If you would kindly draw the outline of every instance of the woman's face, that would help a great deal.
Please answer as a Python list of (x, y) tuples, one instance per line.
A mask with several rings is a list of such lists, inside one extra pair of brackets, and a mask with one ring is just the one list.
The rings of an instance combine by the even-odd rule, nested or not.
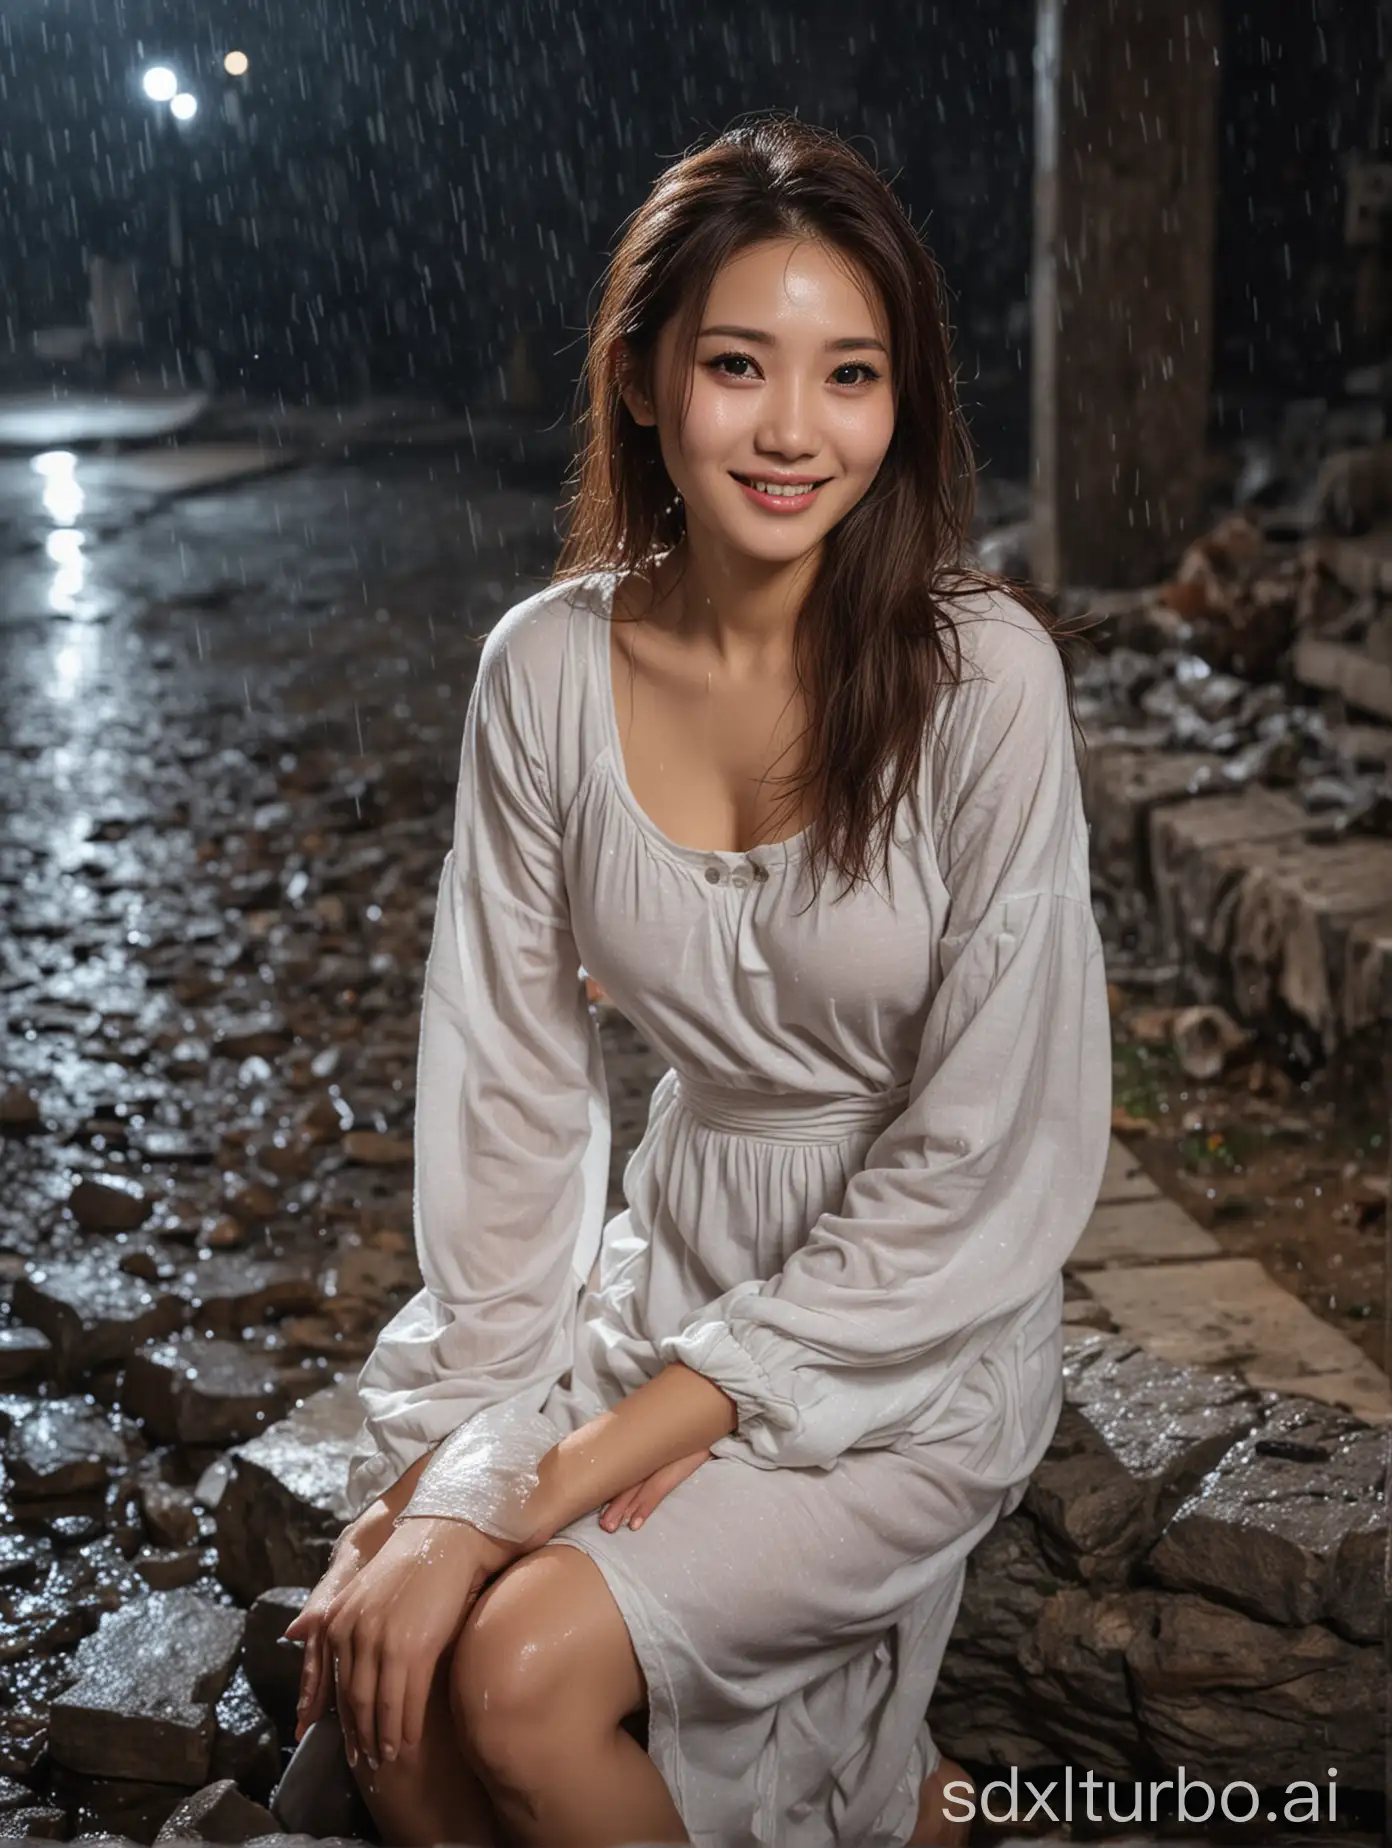
[(639, 423), (657, 424), (664, 465), (684, 502), (688, 534), (698, 543), (722, 545), (769, 564), (792, 562), (811, 552), (868, 491), (892, 438), (894, 408), (885, 317), (871, 288), (839, 253), (820, 242), (779, 238), (744, 250), (717, 273), (701, 320), (686, 420), (678, 427), (687, 378), (676, 376), (676, 322), (669, 322), (657, 339), (654, 372), (656, 404), (628, 391), (624, 400)]

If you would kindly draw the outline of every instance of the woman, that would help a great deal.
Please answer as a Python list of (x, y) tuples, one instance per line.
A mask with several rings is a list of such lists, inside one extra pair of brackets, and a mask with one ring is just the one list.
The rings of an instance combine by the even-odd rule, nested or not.
[[(972, 479), (934, 263), (883, 181), (835, 137), (781, 118), (740, 128), (671, 167), (630, 224), (614, 258), (587, 357), (588, 431), (566, 545), (553, 584), (506, 614), (486, 641), (466, 721), (457, 812), (426, 980), (417, 1097), (417, 1240), (425, 1287), (385, 1328), (358, 1381), (367, 1416), (348, 1487), (359, 1514), (290, 1634), (307, 1642), (302, 1728), (324, 1712), (330, 1681), (361, 1790), (388, 1841), (877, 1848), (962, 1838), (964, 1813), (924, 1719), (972, 1547), (1021, 1496), (1061, 1407), (1061, 1269), (1095, 1202), (1109, 1128), (1111, 1052), (1063, 658), (1037, 603), (961, 566)], [(602, 1055), (581, 964), (670, 1062), (623, 1180), (627, 1210), (603, 1224), (609, 1134)], [(647, 1711), (647, 1752), (625, 1725)], [(846, 889), (822, 897), (829, 864)]]

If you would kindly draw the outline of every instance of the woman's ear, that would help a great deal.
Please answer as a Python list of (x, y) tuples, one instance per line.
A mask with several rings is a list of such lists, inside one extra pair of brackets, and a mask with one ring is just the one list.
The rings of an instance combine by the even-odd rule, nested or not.
[(635, 421), (641, 426), (652, 426), (656, 424), (656, 413), (650, 396), (641, 379), (641, 371), (630, 349), (626, 345), (621, 348), (620, 369), (620, 389), (622, 401)]

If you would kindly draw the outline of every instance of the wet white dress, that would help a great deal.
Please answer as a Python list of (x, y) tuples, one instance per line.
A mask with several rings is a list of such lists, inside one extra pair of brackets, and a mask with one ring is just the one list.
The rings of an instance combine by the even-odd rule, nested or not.
[[(639, 1529), (605, 1533), (590, 1513), (556, 1536), (595, 1559), (627, 1623), (648, 1687), (649, 1749), (697, 1848), (894, 1848), (912, 1833), (919, 1788), (938, 1756), (924, 1718), (973, 1546), (1019, 1500), (1061, 1408), (1061, 1270), (1100, 1187), (1110, 1123), (1110, 1035), (1076, 763), (1057, 648), (1031, 615), (1006, 595), (977, 598), (959, 624), (967, 680), (941, 704), (921, 753), (921, 827), (906, 801), (896, 822), (891, 903), (881, 876), (849, 897), (833, 868), (814, 904), (800, 873), (806, 834), (743, 854), (674, 844), (641, 810), (624, 777), (609, 654), (610, 576), (549, 587), (507, 612), (486, 641), (466, 720), (453, 849), (444, 866), (424, 996), (416, 1104), (416, 1243), (425, 1286), (384, 1328), (358, 1379), (366, 1420), (348, 1475), (355, 1512), (437, 1444), (410, 1505), (504, 1533), (542, 1452), (675, 1359), (703, 1372), (735, 1399), (739, 1426)], [(590, 972), (666, 1061), (643, 1139), (624, 1171), (625, 1210), (604, 1223), (610, 1130), (602, 1051), (580, 972)]]

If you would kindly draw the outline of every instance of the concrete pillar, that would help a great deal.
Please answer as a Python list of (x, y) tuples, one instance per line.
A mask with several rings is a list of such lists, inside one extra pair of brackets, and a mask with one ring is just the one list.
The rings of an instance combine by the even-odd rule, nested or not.
[(1043, 585), (1133, 586), (1160, 578), (1196, 525), (1212, 348), (1212, 264), (1216, 199), (1219, 0), (1038, 0), (1036, 53), (1036, 146), (1033, 280), (1032, 449), (1033, 574)]

